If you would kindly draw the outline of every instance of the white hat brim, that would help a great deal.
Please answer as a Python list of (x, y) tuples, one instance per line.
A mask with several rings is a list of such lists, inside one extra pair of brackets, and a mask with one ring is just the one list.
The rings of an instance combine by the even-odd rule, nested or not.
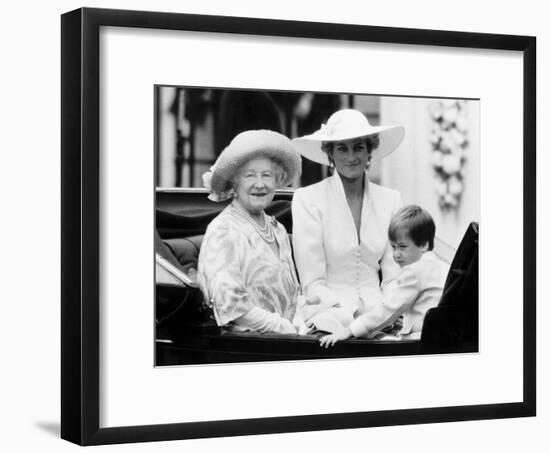
[(304, 157), (312, 161), (323, 165), (328, 166), (329, 162), (327, 154), (322, 150), (321, 146), (323, 142), (331, 142), (348, 140), (378, 134), (379, 138), (379, 146), (372, 152), (372, 160), (378, 160), (384, 158), (395, 150), (403, 140), (405, 132), (404, 127), (396, 125), (397, 126), (372, 126), (367, 130), (352, 136), (339, 136), (336, 134), (327, 135), (321, 130), (309, 135), (296, 138), (292, 140), (298, 152)]

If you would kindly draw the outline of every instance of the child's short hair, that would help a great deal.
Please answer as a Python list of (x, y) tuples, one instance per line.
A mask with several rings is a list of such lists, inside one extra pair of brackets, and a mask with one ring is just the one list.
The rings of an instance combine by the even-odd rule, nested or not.
[(431, 216), (427, 211), (416, 205), (409, 205), (398, 210), (391, 220), (388, 230), (388, 236), (391, 241), (396, 241), (396, 235), (398, 230), (406, 230), (415, 245), (419, 247), (428, 242), (428, 250), (433, 250), (435, 233), (435, 224)]

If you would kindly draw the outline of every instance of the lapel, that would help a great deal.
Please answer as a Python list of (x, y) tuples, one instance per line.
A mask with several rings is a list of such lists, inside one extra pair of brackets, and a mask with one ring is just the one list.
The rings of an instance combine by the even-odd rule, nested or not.
[(367, 235), (367, 219), (369, 219), (371, 211), (371, 203), (372, 199), (371, 194), (371, 184), (368, 178), (367, 172), (365, 170), (365, 183), (361, 213), (360, 236), (360, 240), (361, 244), (365, 244), (368, 238)]
[[(337, 171), (334, 171), (334, 175), (330, 177), (330, 182), (329, 190), (332, 198), (332, 202), (328, 209), (335, 212), (336, 218), (340, 219), (341, 231), (353, 240), (354, 244), (357, 245), (357, 233), (352, 213), (347, 201), (342, 181)], [(366, 223), (371, 209), (370, 184), (367, 174), (365, 170), (365, 184), (361, 211), (360, 234), (360, 241), (362, 245), (366, 239)]]

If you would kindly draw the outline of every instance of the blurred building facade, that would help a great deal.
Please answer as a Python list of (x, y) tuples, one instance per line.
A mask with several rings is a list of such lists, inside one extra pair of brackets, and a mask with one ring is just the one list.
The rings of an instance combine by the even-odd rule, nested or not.
[[(369, 174), (373, 181), (400, 191), (405, 204), (419, 204), (432, 214), (438, 229), (438, 237), (453, 247), (457, 246), (468, 224), (479, 219), (479, 102), (400, 97), (267, 91), (203, 89), (159, 86), (156, 90), (156, 183), (158, 187), (202, 187), (201, 175), (210, 168), (219, 154), (235, 135), (244, 130), (265, 128), (280, 132), (292, 138), (314, 132), (337, 109), (349, 107), (356, 108), (367, 115), (371, 124), (402, 124), (406, 129), (405, 139), (396, 151), (384, 160), (373, 163)], [(319, 181), (328, 175), (329, 169), (304, 159), (302, 177), (296, 186), (305, 186)]]
[[(397, 150), (381, 162), (380, 180), (382, 184), (400, 191), (404, 204), (418, 204), (430, 212), (436, 224), (438, 237), (456, 248), (471, 221), (480, 221), (479, 101), (438, 100), (422, 98), (383, 97), (380, 114), (383, 123), (404, 125), (406, 131), (404, 140)], [(441, 116), (448, 116), (444, 131), (440, 128)], [(449, 160), (448, 168), (442, 166), (440, 161), (441, 155)], [(456, 119), (457, 104), (461, 106), (460, 118)], [(447, 196), (451, 205), (441, 203)], [(457, 133), (456, 123), (459, 123), (461, 134)], [(451, 143), (443, 143), (438, 134)]]

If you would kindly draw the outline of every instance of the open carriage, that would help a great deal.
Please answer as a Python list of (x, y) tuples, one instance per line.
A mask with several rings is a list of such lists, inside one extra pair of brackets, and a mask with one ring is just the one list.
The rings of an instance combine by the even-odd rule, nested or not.
[[(233, 332), (217, 326), (209, 310), (204, 303), (202, 294), (192, 281), (203, 236), (208, 224), (225, 207), (225, 203), (215, 203), (208, 200), (206, 189), (157, 189), (156, 206), (156, 232), (155, 245), (157, 256), (166, 266), (157, 265), (156, 280), (156, 366), (173, 365), (262, 361), (387, 356), (457, 352), (478, 352), (478, 224), (471, 223), (457, 251), (436, 239), (435, 252), (451, 265), (439, 306), (428, 311), (420, 340), (405, 340), (386, 335), (371, 339), (351, 339), (327, 349), (319, 347), (319, 335), (262, 334), (251, 332)], [(280, 189), (266, 211), (270, 215), (275, 216), (291, 235), (292, 229), (291, 203), (293, 191)], [(177, 269), (179, 277), (175, 279), (166, 274), (166, 269)]]

